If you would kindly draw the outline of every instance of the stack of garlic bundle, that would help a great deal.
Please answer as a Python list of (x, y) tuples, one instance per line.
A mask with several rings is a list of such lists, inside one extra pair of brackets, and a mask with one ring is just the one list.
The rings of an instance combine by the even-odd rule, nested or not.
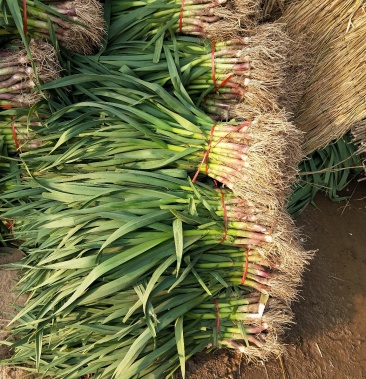
[[(2, 39), (7, 40), (27, 36), (33, 38), (51, 41), (56, 43), (55, 38), (60, 45), (73, 52), (78, 52), (84, 54), (90, 54), (101, 47), (105, 32), (105, 24), (103, 16), (103, 6), (96, 0), (45, 0), (41, 2), (36, 2), (28, 0), (17, 0), (10, 7), (5, 1), (0, 15), (0, 19), (2, 23)], [(22, 25), (21, 29), (18, 25)]]
[(17, 40), (7, 45), (7, 49), (0, 50), (1, 81), (0, 84), (0, 106), (4, 109), (16, 107), (30, 107), (42, 98), (42, 94), (37, 88), (43, 83), (47, 83), (59, 77), (60, 68), (54, 47), (48, 43), (41, 40), (31, 40), (29, 44), (30, 56), (22, 42)]
[[(27, 172), (16, 187), (2, 196), (7, 202), (19, 198), (19, 205), (6, 210), (5, 217), (15, 218), (15, 233), (27, 254), (20, 292), (33, 290), (27, 304), (14, 319), (14, 334), (22, 335), (27, 343), (17, 345), (12, 363), (35, 363), (37, 371), (72, 378), (91, 374), (102, 378), (119, 377), (124, 379), (170, 376), (180, 367), (184, 377), (185, 360), (196, 352), (211, 347), (229, 347), (243, 352), (248, 359), (266, 359), (283, 351), (279, 337), (292, 321), (291, 302), (295, 299), (302, 272), (311, 255), (302, 248), (298, 232), (285, 210), (287, 196), (294, 180), (301, 155), (301, 134), (288, 119), (281, 102), (286, 92), (285, 76), (288, 39), (279, 24), (258, 25), (259, 2), (164, 1), (112, 2), (108, 42), (103, 53), (89, 58), (73, 56), (69, 66), (76, 74), (42, 86), (46, 90), (75, 85), (72, 105), (65, 93), (53, 101), (47, 117), (38, 119), (36, 144), (26, 143), (21, 158), (27, 163)], [(194, 71), (182, 66), (174, 32), (208, 38), (203, 41), (212, 51), (195, 60), (202, 63), (195, 77), (182, 81)], [(142, 42), (154, 47), (150, 62), (166, 69), (163, 84), (147, 79), (146, 66), (130, 67), (131, 61), (145, 60), (140, 50), (122, 58), (116, 51)], [(209, 74), (209, 80), (201, 82), (199, 72)], [(222, 76), (216, 75), (216, 63), (223, 68)]]

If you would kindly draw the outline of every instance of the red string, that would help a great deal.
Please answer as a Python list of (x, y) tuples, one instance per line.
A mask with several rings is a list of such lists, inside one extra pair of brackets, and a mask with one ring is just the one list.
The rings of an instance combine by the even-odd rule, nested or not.
[(204, 163), (206, 163), (206, 175), (208, 175), (208, 167), (209, 157), (210, 151), (226, 138), (233, 132), (236, 132), (240, 130), (244, 127), (250, 125), (250, 122), (245, 122), (236, 127), (234, 130), (229, 132), (224, 136), (219, 139), (217, 143), (213, 146), (212, 145), (213, 136), (216, 125), (216, 122), (212, 127), (210, 133), (210, 138), (208, 147), (198, 168), (192, 180), (193, 184), (196, 180), (199, 174), (201, 168)]
[(222, 82), (221, 83), (217, 88), (215, 88), (216, 91), (221, 88), (225, 86), (234, 75), (235, 74), (231, 74)]
[(14, 116), (11, 117), (12, 121), (11, 125), (12, 131), (13, 139), (17, 150), (21, 150), (20, 149), (19, 140), (18, 142), (15, 126), (15, 124), (13, 120), (14, 120)]
[(13, 220), (9, 220), (8, 225), (7, 227), (9, 231), (13, 232), (14, 221)]
[(181, 4), (181, 8), (179, 20), (179, 29), (180, 33), (182, 33), (183, 19), (183, 15), (185, 3), (185, 0), (182, 0)]
[(215, 147), (226, 138), (231, 134), (231, 133), (240, 131), (242, 128), (250, 125), (250, 122), (245, 122), (236, 127), (233, 131), (228, 132), (225, 136), (221, 137), (218, 141), (211, 149)]
[(215, 128), (216, 126), (216, 122), (212, 127), (210, 132), (210, 136), (209, 143), (208, 147), (198, 168), (192, 180), (192, 182), (193, 184), (196, 180), (199, 174), (201, 168), (204, 163), (206, 163), (206, 175), (208, 175), (208, 162), (209, 154), (211, 150), (212, 146), (211, 147)]
[[(224, 243), (225, 239), (226, 240), (228, 233), (228, 221), (227, 210), (225, 201), (225, 197), (224, 194), (220, 188), (219, 189), (220, 193), (222, 202), (222, 205), (224, 213), (224, 221), (225, 231), (223, 236), (220, 242), (220, 243)], [(215, 181), (216, 186), (217, 186), (217, 182)]]
[(208, 174), (208, 170), (209, 154), (212, 147), (212, 144), (214, 132), (216, 126), (216, 122), (212, 127), (210, 133), (209, 146), (207, 152), (205, 161), (206, 165), (206, 169), (205, 170), (207, 176)]
[(0, 220), (4, 222), (6, 228), (11, 232), (13, 231), (13, 227), (14, 221), (10, 219), (4, 218), (0, 218)]
[(1, 105), (0, 107), (4, 109), (9, 109), (13, 108), (13, 105), (9, 104), (3, 104), (5, 105)]
[[(217, 85), (217, 80), (215, 72), (215, 42), (212, 42), (211, 47), (211, 73), (214, 86), (214, 92), (223, 87), (223, 86), (235, 75), (231, 74), (219, 85)], [(203, 100), (204, 104), (206, 104), (207, 97), (206, 96)]]
[(217, 84), (215, 70), (215, 43), (216, 42), (212, 41), (211, 48), (211, 65), (212, 73), (211, 71), (212, 77), (212, 78), (214, 85), (215, 89), (217, 88)]
[[(192, 180), (192, 184), (196, 181), (202, 166), (205, 162), (206, 166), (206, 175), (208, 175), (208, 171), (209, 167), (208, 165), (209, 161), (209, 155), (212, 148), (217, 146), (219, 143), (230, 135), (230, 133), (239, 131), (244, 127), (250, 125), (250, 122), (245, 122), (236, 127), (233, 131), (228, 132), (225, 136), (221, 137), (216, 144), (212, 146), (213, 137), (215, 128), (216, 126), (216, 122), (212, 127), (210, 133), (209, 145), (197, 170)], [(220, 243), (222, 243), (227, 239), (228, 231), (228, 220), (227, 211), (224, 194), (219, 187), (217, 181), (213, 180), (217, 188), (218, 187), (220, 192), (224, 214), (224, 219), (225, 231)], [(245, 275), (246, 277), (246, 272)]]
[(215, 43), (216, 42), (212, 41), (211, 48), (211, 73), (214, 86), (215, 90), (216, 91), (227, 84), (227, 82), (235, 75), (231, 74), (219, 85), (217, 85), (217, 80), (215, 72)]
[(24, 33), (26, 36), (27, 32), (27, 7), (26, 0), (23, 0), (23, 25)]
[(246, 279), (248, 271), (249, 255), (249, 248), (247, 248), (246, 251), (246, 260), (243, 274), (240, 285), (243, 285)]
[(215, 304), (217, 313), (216, 326), (217, 333), (219, 333), (220, 329), (220, 323), (221, 321), (220, 316), (219, 303), (217, 298), (215, 298)]

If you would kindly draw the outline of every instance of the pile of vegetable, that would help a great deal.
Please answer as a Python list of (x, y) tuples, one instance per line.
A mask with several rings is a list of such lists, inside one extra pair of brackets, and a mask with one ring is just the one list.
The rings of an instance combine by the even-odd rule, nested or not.
[[(203, 109), (215, 119), (226, 119), (235, 117), (242, 111), (248, 111), (254, 108), (263, 111), (279, 111), (279, 101), (285, 94), (286, 85), (283, 68), (285, 64), (287, 38), (281, 27), (276, 25), (261, 25), (251, 32), (242, 37), (233, 38), (222, 42), (213, 42), (209, 40), (186, 36), (172, 36), (170, 40), (166, 41), (161, 52), (156, 52), (156, 46), (148, 45), (144, 41), (134, 40), (109, 44), (103, 54), (93, 57), (73, 56), (73, 72), (85, 72), (87, 67), (92, 70), (99, 69), (101, 74), (106, 73), (116, 73), (126, 66), (134, 72), (139, 78), (171, 88), (173, 84), (171, 79), (175, 77), (172, 67), (178, 65), (182, 84), (196, 105)], [(98, 63), (96, 68), (94, 58)]]
[(0, 35), (2, 40), (12, 40), (16, 38), (28, 36), (33, 38), (51, 41), (55, 44), (63, 46), (69, 50), (86, 54), (90, 54), (101, 47), (105, 32), (102, 5), (96, 0), (45, 0), (41, 1), (23, 0), (4, 0), (0, 11), (1, 31)]
[[(105, 2), (108, 37), (97, 55), (82, 56), (62, 47), (66, 33), (51, 33), (50, 42), (56, 42), (64, 76), (50, 82), (40, 79), (35, 89), (50, 94), (29, 108), (12, 108), (1, 111), (2, 126), (12, 138), (4, 138), (19, 169), (6, 177), (7, 189), (0, 195), (3, 219), (12, 220), (12, 241), (26, 254), (24, 260), (17, 265), (23, 272), (17, 291), (28, 296), (28, 301), (13, 318), (10, 331), (16, 342), (5, 342), (15, 350), (7, 364), (26, 364), (30, 371), (65, 379), (90, 375), (96, 378), (170, 378), (179, 369), (185, 377), (185, 361), (196, 352), (225, 346), (243, 352), (248, 360), (267, 359), (283, 352), (280, 336), (292, 322), (291, 303), (296, 298), (302, 272), (312, 255), (301, 247), (299, 234), (286, 210), (287, 198), (295, 181), (301, 156), (301, 134), (288, 119), (280, 103), (287, 91), (285, 75), (288, 38), (279, 25), (257, 25), (259, 2), (226, 1), (221, 4), (203, 1), (178, 3), (167, 1)], [(71, 24), (65, 18), (79, 12), (63, 2), (37, 2), (38, 8), (57, 13), (63, 23), (48, 17), (60, 27), (50, 28), (59, 31)], [(29, 55), (30, 46), (22, 23), (19, 29)], [(228, 28), (239, 16), (241, 28)], [(220, 25), (225, 25), (226, 33), (221, 33)], [(218, 35), (223, 39), (207, 40)]]
[(155, 1), (144, 0), (137, 2), (112, 2), (111, 7), (111, 23), (108, 35), (109, 43), (118, 44), (123, 41), (134, 40), (145, 40), (149, 39), (153, 42), (159, 41), (160, 46), (166, 35), (172, 32), (198, 36), (215, 40), (226, 40), (237, 34), (237, 30), (249, 29), (256, 25), (256, 21), (259, 17), (260, 5), (259, 0), (220, 0), (216, 1), (208, 0), (169, 0)]
[(41, 40), (31, 40), (27, 51), (21, 40), (15, 40), (8, 44), (0, 50), (0, 108), (25, 107), (29, 107), (42, 99), (42, 92), (33, 90), (41, 84), (49, 82), (59, 77), (60, 68), (56, 56), (56, 52), (53, 46)]

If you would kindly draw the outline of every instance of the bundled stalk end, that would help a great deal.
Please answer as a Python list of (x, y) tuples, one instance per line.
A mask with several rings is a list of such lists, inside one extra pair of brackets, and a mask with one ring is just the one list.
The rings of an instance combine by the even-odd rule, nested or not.
[(60, 71), (60, 67), (58, 63), (56, 52), (53, 46), (42, 40), (32, 39), (29, 44), (31, 56), (29, 56), (21, 41), (14, 41), (8, 50), (0, 51), (1, 90), (0, 91), (1, 107), (30, 107), (42, 98), (43, 94), (36, 88), (43, 83), (47, 83), (58, 78)]
[(260, 14), (260, 9), (258, 1), (254, 0), (246, 0), (242, 1), (234, 0), (222, 0), (222, 1), (210, 3), (202, 2), (201, 10), (188, 16), (187, 18), (182, 17), (182, 24), (177, 31), (182, 33), (195, 35), (217, 41), (224, 41), (236, 35), (239, 29), (243, 31), (252, 29), (255, 26)]
[[(29, 0), (21, 1), (17, 1), (13, 0), (12, 2), (17, 3), (19, 14), (23, 14), (22, 26), (12, 17), (12, 13), (7, 5), (4, 3), (3, 12), (0, 16), (4, 35), (10, 39), (18, 38), (24, 30), (28, 37), (48, 40), (52, 40), (51, 36), (55, 36), (61, 46), (63, 46), (74, 52), (78, 52), (82, 54), (91, 54), (97, 49), (101, 47), (106, 30), (103, 13), (103, 5), (97, 0), (47, 0), (35, 2)], [(19, 30), (22, 27), (23, 31)]]
[(302, 135), (292, 123), (286, 120), (283, 113), (275, 114), (263, 113), (265, 114), (257, 114), (249, 113), (246, 108), (243, 113), (240, 105), (237, 105), (235, 114), (237, 120), (251, 120), (250, 125), (248, 129), (251, 139), (246, 151), (248, 167), (243, 170), (247, 180), (243, 180), (239, 177), (233, 184), (231, 188), (236, 194), (250, 201), (258, 202), (258, 199), (269, 207), (275, 209), (282, 208), (286, 198), (296, 178), (296, 174), (298, 170), (298, 165), (301, 160), (302, 156), (300, 145)]
[(233, 0), (223, 6), (213, 8), (215, 17), (218, 17), (218, 20), (214, 22), (205, 24), (204, 31), (204, 37), (217, 41), (224, 41), (233, 38), (237, 35), (238, 31), (242, 32), (252, 30), (255, 26), (259, 17), (260, 11), (258, 0), (247, 0), (241, 1), (237, 0)]
[[(288, 67), (287, 58), (289, 52), (290, 40), (282, 24), (264, 24), (256, 27), (242, 36), (236, 36), (224, 44), (227, 50), (236, 57), (236, 63), (226, 74), (232, 76), (224, 86), (218, 88), (215, 94), (208, 94), (202, 107), (215, 118), (224, 119), (235, 117), (230, 109), (240, 107), (255, 108), (265, 112), (278, 112), (283, 108), (285, 101), (289, 102), (293, 95), (286, 92), (290, 89), (286, 85), (286, 71)], [(220, 81), (224, 81), (225, 75), (221, 74)], [(231, 90), (231, 98), (226, 94)], [(220, 57), (217, 61), (219, 66)]]
[(236, 324), (241, 323), (245, 325), (247, 333), (245, 336), (236, 335), (232, 335), (230, 339), (223, 339), (221, 346), (230, 348), (244, 354), (245, 359), (249, 362), (254, 362), (265, 361), (272, 358), (276, 358), (285, 352), (285, 347), (280, 338), (293, 322), (293, 314), (289, 305), (276, 299), (270, 299), (266, 302), (263, 315), (260, 310), (256, 321), (256, 314), (248, 315), (248, 319), (243, 321), (237, 321)]
[(102, 45), (106, 30), (103, 15), (103, 5), (97, 0), (72, 0), (74, 1), (69, 1), (57, 3), (56, 9), (70, 9), (74, 10), (74, 15), (70, 17), (69, 28), (61, 37), (61, 44), (72, 51), (87, 55), (91, 54), (101, 47)]
[[(59, 64), (55, 48), (50, 44), (45, 41), (40, 40), (36, 39), (32, 39), (29, 44), (32, 57), (30, 58), (35, 65), (37, 70), (37, 75), (42, 83), (47, 83), (59, 78), (60, 74), (61, 68)], [(34, 79), (38, 82), (37, 76), (34, 76)], [(41, 84), (40, 82), (36, 84)]]

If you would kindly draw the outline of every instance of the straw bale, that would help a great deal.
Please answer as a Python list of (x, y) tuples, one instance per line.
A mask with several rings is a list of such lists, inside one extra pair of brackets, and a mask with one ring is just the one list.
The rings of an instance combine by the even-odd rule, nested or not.
[(308, 154), (329, 144), (332, 140), (340, 138), (354, 126), (366, 117), (366, 66), (364, 56), (366, 49), (366, 6), (363, 0), (346, 0), (316, 2), (307, 0), (300, 2), (292, 3), (285, 11), (282, 21), (286, 22), (291, 34), (296, 37), (303, 38), (306, 34), (310, 41), (314, 65), (308, 75), (305, 92), (295, 113), (295, 123), (305, 134), (305, 141), (303, 147), (304, 154)]
[(285, 7), (286, 0), (262, 0), (263, 17), (267, 17), (273, 15), (274, 13), (281, 12), (281, 13), (284, 11)]

